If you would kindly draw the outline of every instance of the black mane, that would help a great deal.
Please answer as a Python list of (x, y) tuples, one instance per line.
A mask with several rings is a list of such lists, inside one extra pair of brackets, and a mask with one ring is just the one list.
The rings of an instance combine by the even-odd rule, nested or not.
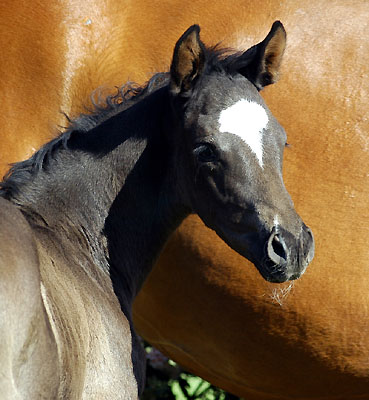
[(103, 101), (97, 90), (91, 96), (91, 101), (93, 105), (93, 110), (88, 110), (89, 114), (82, 114), (74, 120), (65, 115), (68, 121), (68, 127), (55, 138), (45, 144), (28, 159), (20, 162), (14, 163), (3, 179), (0, 183), (0, 196), (9, 199), (22, 183), (30, 179), (30, 177), (46, 167), (53, 157), (55, 151), (61, 148), (68, 149), (68, 142), (72, 134), (77, 132), (82, 134), (89, 131), (114, 115), (127, 109), (169, 82), (169, 74), (165, 73), (157, 73), (143, 87), (129, 81), (118, 89), (116, 93), (108, 96)]
[[(83, 134), (89, 131), (116, 114), (125, 110), (157, 90), (169, 84), (170, 77), (168, 73), (156, 73), (148, 82), (142, 86), (132, 82), (128, 82), (121, 87), (117, 88), (117, 92), (102, 99), (99, 89), (91, 94), (91, 101), (93, 105), (93, 110), (87, 109), (88, 113), (82, 114), (75, 119), (71, 119), (65, 114), (68, 121), (68, 127), (55, 138), (44, 145), (28, 159), (20, 162), (14, 163), (3, 179), (0, 183), (0, 196), (8, 199), (12, 198), (14, 193), (18, 192), (20, 185), (28, 180), (39, 171), (47, 167), (48, 163), (52, 160), (54, 153), (61, 148), (67, 149), (69, 140), (72, 134), (77, 133)], [(254, 48), (249, 49), (240, 57), (242, 53), (233, 51), (230, 49), (219, 49), (218, 45), (206, 49), (206, 68), (208, 72), (214, 71), (231, 75), (237, 73), (241, 68), (245, 68), (249, 63), (253, 56)]]

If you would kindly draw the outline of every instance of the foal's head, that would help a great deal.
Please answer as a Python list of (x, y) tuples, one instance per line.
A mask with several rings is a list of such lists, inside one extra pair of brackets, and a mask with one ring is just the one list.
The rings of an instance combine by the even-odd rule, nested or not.
[(244, 53), (225, 56), (216, 51), (206, 49), (199, 38), (199, 27), (195, 25), (189, 28), (178, 41), (175, 48), (171, 68), (170, 94), (175, 118), (176, 167), (180, 185), (188, 206), (201, 217), (207, 226), (215, 230), (231, 247), (254, 263), (264, 278), (273, 282), (281, 282), (300, 277), (314, 256), (314, 242), (312, 234), (297, 214), (282, 179), (282, 160), (287, 134), (268, 109), (258, 91), (267, 85), (276, 81), (281, 60), (285, 46), (286, 36), (282, 23), (276, 22), (265, 40)]

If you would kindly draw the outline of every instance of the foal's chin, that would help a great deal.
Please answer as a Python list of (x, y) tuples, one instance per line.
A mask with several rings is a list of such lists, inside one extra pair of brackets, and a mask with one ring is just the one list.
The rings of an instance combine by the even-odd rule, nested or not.
[(280, 266), (272, 265), (267, 266), (267, 265), (255, 262), (253, 262), (255, 266), (263, 278), (267, 281), (273, 283), (283, 283), (287, 281), (290, 281), (298, 279), (305, 273), (306, 267), (302, 270), (298, 271), (295, 270), (294, 266), (285, 266), (281, 268)]

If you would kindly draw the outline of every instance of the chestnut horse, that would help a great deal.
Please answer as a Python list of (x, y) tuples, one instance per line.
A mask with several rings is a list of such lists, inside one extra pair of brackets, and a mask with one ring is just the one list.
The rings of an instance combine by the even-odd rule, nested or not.
[(25, 158), (36, 148), (53, 135), (53, 126), (66, 124), (60, 111), (75, 116), (90, 92), (101, 85), (112, 87), (130, 79), (143, 83), (153, 71), (166, 69), (169, 64), (172, 43), (189, 24), (198, 23), (202, 25), (204, 41), (209, 44), (223, 40), (224, 45), (245, 49), (260, 40), (274, 19), (282, 19), (289, 37), (280, 82), (262, 92), (268, 104), (286, 129), (290, 146), (285, 153), (285, 181), (297, 209), (313, 229), (317, 243), (316, 258), (303, 279), (299, 280), (281, 306), (271, 298), (288, 292), (266, 283), (249, 263), (230, 250), (194, 217), (187, 219), (172, 237), (136, 301), (134, 311), (136, 327), (143, 336), (184, 366), (214, 383), (250, 400), (319, 399), (367, 399), (369, 391), (369, 333), (366, 327), (369, 287), (366, 269), (369, 254), (367, 244), (369, 147), (367, 114), (369, 49), (367, 23), (369, 16), (369, 4), (362, 0), (347, 2), (312, 0), (289, 2), (236, 0), (232, 2), (201, 1), (183, 3), (178, 1), (86, 1), (66, 0), (53, 5), (43, 2), (14, 2), (9, 0), (2, 3), (0, 30), (1, 34), (0, 81), (2, 96), (0, 159), (4, 173), (7, 164)]

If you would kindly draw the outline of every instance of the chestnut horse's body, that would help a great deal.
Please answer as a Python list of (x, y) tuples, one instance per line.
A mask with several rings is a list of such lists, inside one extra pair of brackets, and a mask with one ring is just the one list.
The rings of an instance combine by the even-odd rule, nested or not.
[(153, 72), (168, 69), (173, 43), (189, 24), (196, 22), (202, 25), (204, 41), (209, 44), (223, 40), (224, 45), (245, 49), (261, 39), (274, 19), (282, 20), (288, 33), (288, 44), (280, 83), (264, 92), (268, 104), (287, 131), (290, 148), (285, 151), (285, 182), (298, 211), (314, 231), (316, 240), (316, 257), (310, 269), (283, 300), (282, 308), (271, 296), (282, 298), (286, 292), (264, 281), (253, 267), (230, 249), (194, 217), (187, 219), (173, 236), (136, 302), (135, 315), (137, 329), (146, 338), (184, 366), (216, 384), (249, 400), (326, 399), (369, 399), (369, 331), (367, 327), (369, 303), (368, 246), (369, 149), (367, 100), (369, 93), (369, 44), (368, 37), (369, 3), (365, 1), (338, 2), (308, 1), (284, 2), (269, 1), (197, 2), (186, 3), (175, 1), (65, 1), (52, 6), (43, 2), (13, 2), (8, 0), (2, 3), (0, 12), (1, 74), (0, 154), (3, 173), (7, 164), (24, 158), (53, 134), (53, 126), (66, 124), (61, 111), (73, 116), (81, 111), (80, 106), (92, 90), (102, 85), (113, 87), (129, 79), (142, 82)]

